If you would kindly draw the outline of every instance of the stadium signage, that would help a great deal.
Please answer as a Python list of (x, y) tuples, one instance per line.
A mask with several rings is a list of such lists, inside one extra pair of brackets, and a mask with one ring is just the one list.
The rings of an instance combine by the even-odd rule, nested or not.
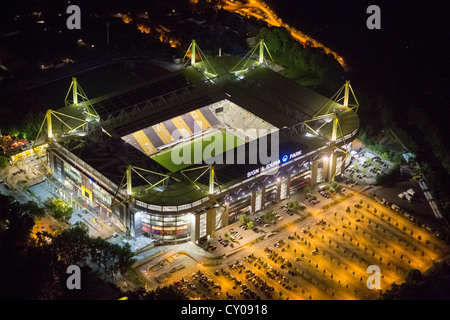
[(284, 155), (278, 160), (271, 162), (266, 165), (256, 169), (247, 172), (247, 178), (248, 178), (263, 172), (267, 170), (277, 166), (281, 163), (284, 163), (288, 161), (298, 157), (302, 154), (302, 150), (300, 150), (295, 152), (288, 155)]

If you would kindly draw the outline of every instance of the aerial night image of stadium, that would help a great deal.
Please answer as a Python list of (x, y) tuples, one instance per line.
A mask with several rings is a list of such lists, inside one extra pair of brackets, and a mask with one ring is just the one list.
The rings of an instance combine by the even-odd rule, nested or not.
[(139, 300), (146, 314), (160, 303), (160, 315), (183, 318), (257, 316), (272, 319), (287, 310), (323, 301), (333, 301), (334, 309), (346, 300), (450, 300), (450, 160), (448, 130), (449, 76), (447, 66), (448, 21), (444, 1), (423, 2), (347, 0), (121, 0), (99, 1), (77, 0), (5, 0), (0, 5), (0, 301), (49, 300), (109, 300), (124, 305)]

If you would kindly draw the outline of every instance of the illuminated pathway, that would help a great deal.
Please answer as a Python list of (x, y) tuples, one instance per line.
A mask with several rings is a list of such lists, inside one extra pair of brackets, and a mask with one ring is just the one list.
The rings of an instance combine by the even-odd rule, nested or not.
[(251, 16), (260, 20), (264, 20), (269, 26), (282, 27), (286, 28), (291, 33), (292, 37), (302, 44), (319, 48), (321, 48), (328, 54), (332, 54), (336, 60), (340, 63), (343, 68), (346, 69), (346, 65), (342, 56), (338, 54), (322, 44), (294, 28), (285, 23), (265, 4), (259, 0), (249, 0), (247, 4), (236, 3), (231, 0), (225, 0), (225, 4), (222, 9), (237, 13), (247, 17)]

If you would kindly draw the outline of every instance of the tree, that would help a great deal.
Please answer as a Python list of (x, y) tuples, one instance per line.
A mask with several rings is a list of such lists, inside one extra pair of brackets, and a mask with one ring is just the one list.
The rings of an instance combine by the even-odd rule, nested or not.
[(250, 229), (253, 229), (254, 225), (252, 221), (250, 221), (247, 223), (247, 227)]
[(268, 211), (264, 214), (263, 218), (265, 222), (270, 222), (275, 219), (276, 215), (273, 211)]
[(36, 218), (40, 218), (44, 217), (45, 213), (45, 209), (38, 205), (36, 202), (32, 201), (28, 201), (27, 203), (23, 204), (23, 208), (27, 213)]
[(406, 274), (405, 279), (405, 281), (410, 282), (418, 282), (422, 280), (422, 273), (417, 269), (412, 269)]
[(197, 10), (199, 10), (201, 12), (208, 13), (215, 12), (218, 8), (222, 8), (224, 6), (225, 2), (224, 0), (198, 0), (196, 4), (195, 5)]
[(5, 156), (1, 155), (0, 156), (0, 169), (4, 169), (8, 166), (9, 162), (9, 158)]
[(307, 184), (304, 188), (304, 191), (307, 195), (307, 193), (311, 193), (311, 187), (308, 185)]
[(445, 262), (443, 261), (438, 263), (434, 263), (433, 266), (423, 273), (415, 269), (410, 270), (405, 277), (405, 283), (398, 285), (394, 283), (389, 290), (382, 294), (382, 299), (389, 300), (446, 300), (450, 299), (450, 287), (441, 284), (447, 283), (450, 275), (450, 266)]
[(297, 210), (304, 209), (304, 207), (300, 205), (300, 203), (296, 200), (292, 200), (291, 202), (290, 200), (287, 204), (290, 209)]
[(173, 285), (168, 285), (170, 286), (158, 287), (154, 290), (147, 292), (144, 287), (140, 287), (130, 292), (128, 292), (127, 297), (131, 300), (188, 300), (189, 298), (184, 292), (177, 287)]
[(53, 217), (59, 221), (65, 222), (69, 221), (73, 213), (73, 208), (66, 204), (62, 199), (54, 197), (52, 197), (47, 199), (44, 203), (44, 207)]
[(58, 258), (61, 263), (72, 264), (83, 264), (88, 256), (91, 244), (89, 236), (89, 231), (87, 226), (82, 223), (78, 222), (73, 225), (72, 228), (63, 230), (61, 234), (53, 238), (51, 249)]
[(8, 250), (19, 251), (27, 245), (29, 236), (35, 223), (34, 224), (34, 219), (29, 210), (11, 196), (5, 196), (0, 193), (0, 222), (6, 227), (0, 234), (0, 243)]
[(251, 220), (247, 217), (249, 216), (245, 214), (241, 214), (241, 216), (240, 214), (238, 218), (240, 223), (240, 224), (245, 225)]

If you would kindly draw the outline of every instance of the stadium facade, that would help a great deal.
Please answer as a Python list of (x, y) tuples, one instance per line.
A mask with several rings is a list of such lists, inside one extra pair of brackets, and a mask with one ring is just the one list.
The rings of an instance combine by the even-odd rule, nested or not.
[[(350, 88), (348, 83), (343, 88), (344, 98), (332, 100), (304, 87), (276, 72), (263, 60), (250, 60), (237, 72), (231, 72), (241, 60), (233, 56), (222, 56), (199, 61), (191, 59), (191, 65), (158, 77), (139, 87), (90, 100), (86, 99), (80, 88), (73, 88), (73, 99), (57, 111), (49, 110), (42, 127), (43, 138), (35, 144), (47, 146), (46, 166), (51, 174), (73, 192), (86, 198), (90, 205), (104, 211), (133, 238), (142, 235), (170, 244), (190, 241), (197, 242), (210, 236), (217, 230), (235, 221), (240, 214), (252, 214), (265, 209), (268, 205), (288, 198), (304, 186), (332, 180), (342, 172), (348, 147), (359, 128), (357, 110), (348, 103)], [(192, 158), (207, 147), (213, 140), (224, 146), (222, 153), (216, 152), (213, 159), (174, 164), (173, 150), (192, 150)], [(267, 153), (278, 155), (267, 162), (255, 160), (255, 147), (268, 146)], [(224, 143), (231, 136), (231, 144)], [(261, 136), (255, 132), (268, 132)]]

